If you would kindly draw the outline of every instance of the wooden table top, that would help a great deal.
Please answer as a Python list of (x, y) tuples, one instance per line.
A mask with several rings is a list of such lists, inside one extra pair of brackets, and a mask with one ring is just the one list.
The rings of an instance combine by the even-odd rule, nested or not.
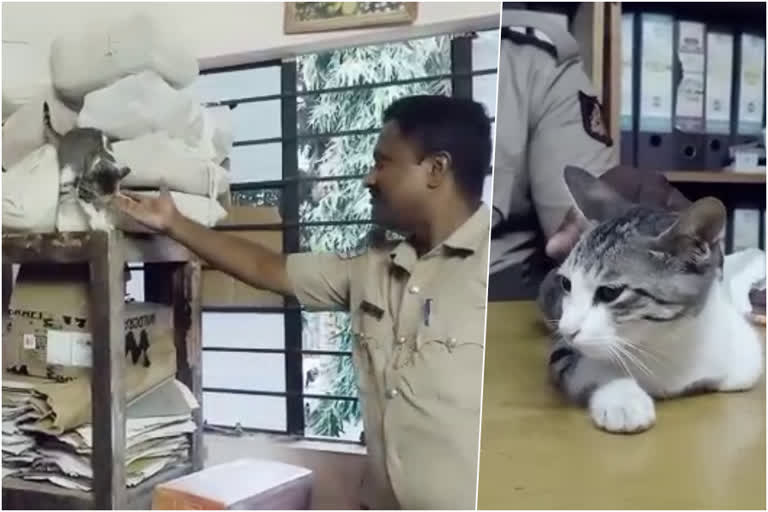
[(529, 302), (489, 303), (488, 316), (478, 509), (766, 509), (766, 410), (764, 378), (750, 393), (710, 394), (657, 403), (657, 424), (643, 434), (625, 436), (605, 433), (595, 428), (585, 410), (566, 404), (548, 382), (546, 376), (547, 334), (539, 322), (534, 304)]

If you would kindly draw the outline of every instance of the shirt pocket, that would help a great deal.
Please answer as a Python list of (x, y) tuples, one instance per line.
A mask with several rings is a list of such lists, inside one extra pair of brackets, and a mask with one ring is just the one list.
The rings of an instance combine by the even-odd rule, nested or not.
[(392, 335), (392, 323), (385, 309), (375, 301), (363, 299), (357, 306), (352, 314), (351, 325), (354, 338), (354, 343), (352, 352), (353, 360), (358, 376), (358, 382), (360, 393), (365, 394), (373, 389), (377, 380), (377, 376), (382, 374), (385, 361), (387, 343), (391, 343)]
[(403, 376), (416, 396), (429, 400), (435, 400), (447, 406), (479, 411), (484, 359), (484, 335), (485, 305), (467, 305), (462, 314), (449, 321), (421, 328), (419, 332), (419, 343), (413, 359), (414, 364), (403, 368)]

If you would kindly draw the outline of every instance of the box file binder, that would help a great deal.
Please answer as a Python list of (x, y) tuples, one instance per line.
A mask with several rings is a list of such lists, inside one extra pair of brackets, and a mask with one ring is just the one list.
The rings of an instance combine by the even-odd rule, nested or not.
[(706, 29), (703, 23), (682, 20), (675, 22), (675, 50), (676, 54), (675, 65), (680, 67), (675, 74), (680, 79), (676, 85), (674, 103), (674, 129), (672, 139), (675, 150), (675, 159), (672, 168), (682, 170), (703, 169), (705, 161), (704, 108), (705, 69), (706, 57)]
[(705, 115), (705, 139), (706, 143), (705, 168), (710, 169), (719, 169), (728, 164), (728, 149), (731, 144), (731, 138), (733, 82), (733, 76), (734, 39), (733, 34), (711, 26), (707, 31), (706, 54)]
[(648, 13), (641, 13), (640, 77), (639, 128), (636, 139), (637, 157), (637, 167), (645, 169), (674, 169), (676, 150), (673, 139), (673, 68), (674, 22), (672, 16)]
[(622, 165), (636, 166), (635, 140), (635, 125), (634, 64), (635, 14), (626, 12), (622, 17), (622, 73), (620, 123), (620, 161)]
[(765, 69), (765, 39), (757, 35), (746, 33), (741, 33), (737, 47), (737, 67), (736, 96), (737, 100), (734, 112), (736, 114), (734, 136), (732, 141), (734, 145), (754, 140), (760, 136), (764, 121)]

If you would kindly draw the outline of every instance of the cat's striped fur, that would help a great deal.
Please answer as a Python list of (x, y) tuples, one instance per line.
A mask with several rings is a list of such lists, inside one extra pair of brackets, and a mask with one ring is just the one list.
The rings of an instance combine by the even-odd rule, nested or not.
[(75, 128), (62, 135), (56, 132), (52, 124), (48, 102), (43, 103), (43, 116), (45, 140), (56, 148), (60, 172), (60, 193), (66, 197), (78, 201), (89, 219), (91, 229), (110, 229), (109, 224), (106, 219), (105, 209), (112, 197), (119, 189), (119, 182), (130, 172), (129, 168), (119, 166), (112, 153), (111, 141), (102, 131), (92, 128)]

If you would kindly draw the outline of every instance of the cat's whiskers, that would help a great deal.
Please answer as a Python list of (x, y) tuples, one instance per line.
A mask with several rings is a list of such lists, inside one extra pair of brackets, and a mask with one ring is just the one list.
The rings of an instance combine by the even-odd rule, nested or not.
[(617, 345), (607, 344), (609, 354), (611, 354), (612, 358), (618, 363), (628, 376), (635, 380), (636, 380), (635, 376), (631, 371), (629, 367), (626, 363), (621, 356), (621, 353), (617, 349)]
[(629, 363), (636, 367), (649, 377), (654, 378), (655, 376), (648, 366), (637, 356), (633, 354), (627, 350), (627, 344), (617, 343), (613, 345), (615, 349), (628, 359)]
[(628, 347), (636, 348), (638, 347), (627, 340), (620, 337), (614, 336), (598, 336), (596, 337), (590, 337), (590, 343), (583, 343), (580, 345), (586, 345), (601, 346), (605, 347), (608, 351), (622, 366), (627, 374), (634, 378), (634, 375), (629, 371), (627, 363), (636, 367), (645, 374), (652, 378), (655, 376), (646, 363), (637, 355), (632, 353), (627, 350)]
[(635, 343), (628, 339), (617, 337), (617, 342), (622, 343), (625, 348), (633, 351), (639, 357), (646, 357), (653, 360), (648, 362), (657, 365), (662, 369), (676, 371), (678, 365), (675, 364), (674, 360), (663, 353), (641, 344)]

